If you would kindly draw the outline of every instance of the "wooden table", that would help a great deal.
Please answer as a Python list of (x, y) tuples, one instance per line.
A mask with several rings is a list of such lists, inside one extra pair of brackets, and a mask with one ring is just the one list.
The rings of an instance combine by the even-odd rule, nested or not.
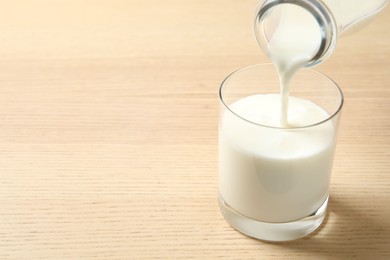
[(389, 7), (370, 25), (357, 34), (341, 39), (334, 55), (317, 69), (331, 76), (345, 92), (345, 104), (331, 187), (329, 210), (325, 223), (317, 232), (301, 240), (280, 244), (266, 243), (249, 238), (233, 230), (220, 215), (217, 204), (217, 156), (218, 86), (225, 76), (240, 67), (269, 61), (257, 46), (252, 33), (252, 20), (256, 1), (207, 0), (168, 0), (164, 1), (118, 0), (105, 1), (49, 0), (24, 1), (20, 0), (0, 3), (0, 259), (215, 259), (390, 259), (390, 17)]

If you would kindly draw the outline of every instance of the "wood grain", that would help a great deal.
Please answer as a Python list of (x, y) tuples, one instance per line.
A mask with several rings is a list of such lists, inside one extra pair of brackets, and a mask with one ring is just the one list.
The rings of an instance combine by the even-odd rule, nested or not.
[(370, 25), (355, 35), (340, 39), (337, 50), (331, 58), (317, 68), (337, 81), (345, 93), (345, 104), (331, 188), (331, 198), (326, 223), (315, 233), (303, 239), (281, 244), (265, 243), (245, 237), (228, 226), (219, 213), (217, 205), (217, 155), (218, 87), (223, 78), (235, 69), (267, 60), (255, 43), (251, 26), (256, 1), (204, 0), (129, 1), (119, 0), (104, 1), (48, 0), (25, 1), (21, 0), (0, 3), (0, 259), (304, 259), (390, 259), (390, 61), (389, 8)]

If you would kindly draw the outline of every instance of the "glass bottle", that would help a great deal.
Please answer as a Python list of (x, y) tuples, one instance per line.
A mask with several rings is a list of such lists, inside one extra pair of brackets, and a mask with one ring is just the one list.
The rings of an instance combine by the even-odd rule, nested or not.
[[(270, 43), (275, 35), (290, 33), (289, 37), (284, 44), (294, 44), (304, 46), (316, 44), (315, 50), (312, 54), (312, 58), (307, 62), (306, 67), (313, 66), (320, 63), (331, 55), (335, 48), (337, 41), (340, 36), (352, 33), (364, 26), (376, 16), (387, 4), (389, 0), (283, 0), (263, 0), (259, 2), (256, 14), (254, 28), (257, 41), (265, 53), (269, 56)], [(317, 37), (317, 39), (310, 39), (310, 37)], [(315, 25), (311, 24), (314, 20)]]

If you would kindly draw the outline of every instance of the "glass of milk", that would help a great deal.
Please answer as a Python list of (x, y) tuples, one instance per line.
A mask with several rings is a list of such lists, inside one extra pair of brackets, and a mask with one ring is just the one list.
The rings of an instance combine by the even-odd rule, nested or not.
[[(219, 155), (219, 203), (221, 212), (229, 224), (244, 234), (258, 239), (270, 241), (287, 241), (303, 237), (315, 230), (322, 222), (326, 214), (330, 182), (339, 118), (343, 103), (343, 95), (336, 83), (324, 75), (309, 69), (303, 69), (297, 72), (291, 81), (288, 99), (281, 99), (278, 74), (272, 64), (262, 64), (244, 68), (233, 73), (225, 79), (220, 88)], [(281, 122), (282, 107), (287, 107), (287, 122)]]

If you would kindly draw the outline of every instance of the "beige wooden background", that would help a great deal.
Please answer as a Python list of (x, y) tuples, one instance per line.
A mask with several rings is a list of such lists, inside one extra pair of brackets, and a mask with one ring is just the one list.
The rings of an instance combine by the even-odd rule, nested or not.
[(288, 243), (272, 244), (248, 238), (232, 229), (222, 218), (217, 207), (217, 154), (218, 86), (225, 76), (239, 67), (268, 61), (256, 45), (252, 32), (252, 20), (256, 1), (218, 0), (109, 0), (18, 0), (0, 2), (0, 259), (216, 259), (390, 259), (390, 8), (361, 32), (341, 40), (334, 55), (317, 69), (331, 76), (344, 90), (346, 98), (332, 182), (329, 210), (325, 225), (309, 237)]

